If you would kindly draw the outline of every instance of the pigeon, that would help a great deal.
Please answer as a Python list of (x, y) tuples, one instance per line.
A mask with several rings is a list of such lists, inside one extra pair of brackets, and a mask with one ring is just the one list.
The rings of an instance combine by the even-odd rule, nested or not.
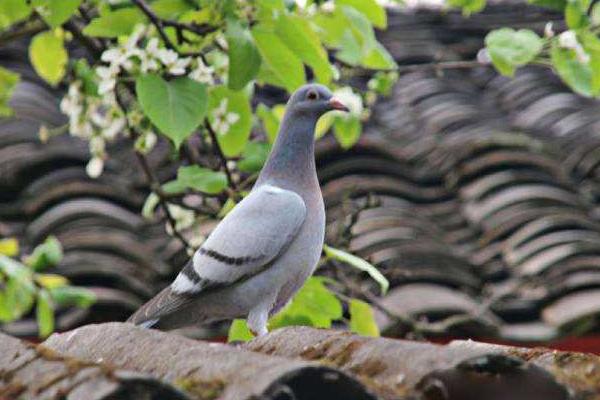
[(314, 271), (320, 258), (325, 234), (325, 213), (323, 200), (316, 172), (314, 151), (315, 127), (318, 119), (325, 113), (332, 110), (349, 111), (324, 85), (308, 84), (299, 88), (290, 98), (273, 148), (252, 190), (221, 221), (169, 286), (146, 303), (129, 318), (128, 322), (144, 327), (165, 330), (238, 318), (246, 318), (248, 327), (257, 336), (266, 334), (268, 318), (283, 308)]

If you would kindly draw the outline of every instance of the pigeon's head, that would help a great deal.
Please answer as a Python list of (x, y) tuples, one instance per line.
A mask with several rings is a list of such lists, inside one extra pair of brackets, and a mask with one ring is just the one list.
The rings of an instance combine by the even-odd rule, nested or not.
[(317, 118), (327, 112), (332, 110), (349, 111), (347, 107), (342, 102), (336, 98), (328, 88), (319, 84), (308, 84), (299, 88), (290, 98), (286, 107), (290, 112), (302, 114), (307, 114)]

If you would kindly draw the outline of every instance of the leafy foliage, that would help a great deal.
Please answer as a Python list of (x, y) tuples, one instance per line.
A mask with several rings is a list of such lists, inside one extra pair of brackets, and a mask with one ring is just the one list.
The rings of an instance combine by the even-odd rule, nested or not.
[(503, 74), (512, 76), (517, 67), (525, 65), (533, 60), (538, 55), (542, 48), (542, 41), (537, 34), (530, 30), (522, 29), (517, 31), (509, 28), (504, 28), (493, 31), (487, 35), (485, 42), (492, 61), (498, 70)]
[(382, 294), (386, 293), (389, 287), (389, 282), (374, 266), (363, 259), (341, 250), (325, 245), (323, 249), (328, 258), (337, 260), (347, 264), (357, 269), (368, 273), (371, 277), (374, 280), (378, 283)]
[(168, 82), (157, 74), (139, 76), (136, 81), (136, 89), (141, 108), (153, 124), (178, 147), (201, 123), (206, 112), (207, 104), (207, 98), (205, 86), (186, 77), (178, 78)]
[(0, 323), (11, 322), (24, 316), (30, 312), (35, 304), (35, 312), (41, 337), (48, 336), (54, 329), (54, 311), (56, 307), (74, 305), (81, 307), (89, 307), (95, 300), (94, 293), (86, 289), (70, 286), (67, 279), (59, 275), (38, 272), (44, 269), (57, 264), (62, 257), (62, 248), (59, 242), (53, 237), (48, 237), (45, 242), (36, 247), (29, 256), (23, 257), (26, 262), (22, 263), (13, 258), (18, 252), (18, 245), (14, 239), (4, 239), (1, 243), (5, 246), (0, 245)]
[(62, 79), (66, 72), (66, 67), (68, 60), (68, 56), (64, 46), (62, 32), (59, 28), (54, 31), (47, 31), (39, 33), (32, 39), (29, 51), (29, 57), (34, 68), (39, 75), (52, 85), (57, 85)]

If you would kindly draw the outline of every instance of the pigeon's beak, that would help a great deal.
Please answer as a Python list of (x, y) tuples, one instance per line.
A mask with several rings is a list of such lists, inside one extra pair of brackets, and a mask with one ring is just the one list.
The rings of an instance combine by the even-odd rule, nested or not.
[(334, 110), (338, 110), (342, 111), (349, 112), (349, 110), (340, 100), (335, 97), (331, 97), (329, 101), (329, 103), (330, 107)]

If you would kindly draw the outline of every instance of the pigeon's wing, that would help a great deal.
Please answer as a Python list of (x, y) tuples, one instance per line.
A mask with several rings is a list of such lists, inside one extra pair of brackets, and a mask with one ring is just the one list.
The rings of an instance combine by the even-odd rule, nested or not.
[(223, 219), (196, 253), (190, 263), (185, 266), (170, 287), (164, 290), (135, 313), (129, 320), (135, 323), (151, 320), (176, 310), (186, 305), (204, 290), (230, 285), (236, 282), (247, 279), (263, 270), (284, 251), (297, 234), (304, 221), (306, 214), (306, 207), (304, 201), (297, 193), (270, 185), (264, 185), (252, 191)]

